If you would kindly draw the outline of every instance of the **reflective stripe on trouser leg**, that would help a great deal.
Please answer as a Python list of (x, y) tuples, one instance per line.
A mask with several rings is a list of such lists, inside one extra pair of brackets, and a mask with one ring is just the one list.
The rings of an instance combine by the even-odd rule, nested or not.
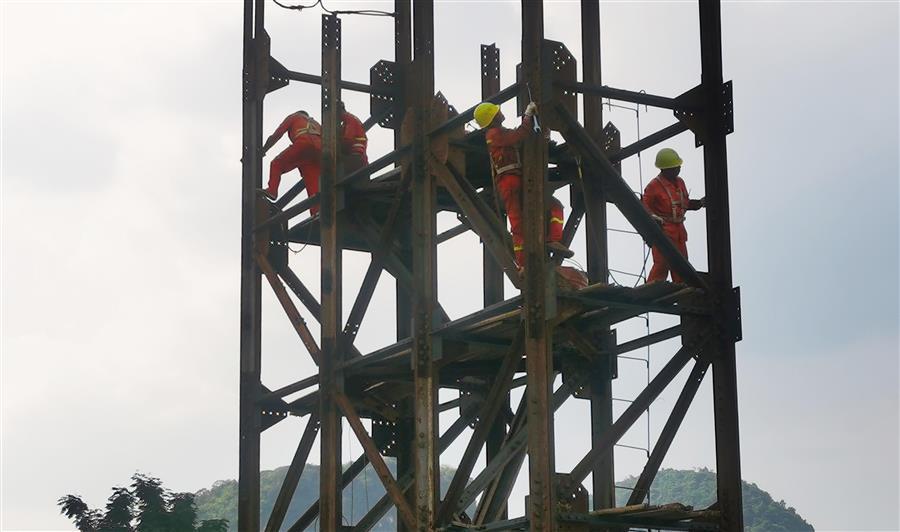
[(562, 203), (554, 197), (551, 198), (548, 214), (548, 223), (547, 242), (557, 242), (562, 241), (564, 225), (564, 213)]
[(514, 174), (508, 174), (501, 177), (497, 184), (497, 189), (507, 214), (517, 263), (521, 266), (524, 264), (524, 251), (523, 247), (524, 241), (522, 233), (521, 203), (522, 199), (521, 190), (521, 176)]

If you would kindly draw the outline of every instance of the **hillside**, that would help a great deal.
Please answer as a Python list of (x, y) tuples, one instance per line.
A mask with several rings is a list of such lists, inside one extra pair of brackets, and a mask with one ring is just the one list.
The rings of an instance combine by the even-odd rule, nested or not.
[[(783, 501), (774, 501), (771, 496), (756, 485), (745, 482), (743, 486), (745, 529), (750, 532), (811, 532), (814, 528)], [(699, 508), (706, 508), (715, 501), (715, 473), (706, 469), (691, 471), (664, 469), (659, 472), (651, 490), (652, 503), (680, 502)], [(199, 491), (196, 495), (199, 519), (226, 518), (231, 524), (229, 531), (236, 530), (237, 505), (237, 484), (235, 480), (216, 481), (211, 488)], [(354, 524), (385, 492), (375, 472), (369, 466), (344, 492), (343, 502), (345, 519)], [(318, 496), (319, 470), (318, 465), (307, 465), (285, 518), (285, 528), (296, 521)], [(288, 467), (283, 467), (275, 470), (261, 472), (261, 514), (267, 519)], [(395, 511), (391, 509), (373, 530), (379, 532), (396, 531)], [(441, 467), (441, 488), (447, 488), (455, 470), (448, 467)], [(637, 478), (629, 477), (617, 484), (621, 486), (632, 486)], [(619, 490), (619, 505), (625, 504), (627, 490)], [(389, 465), (394, 472), (394, 461), (388, 461)]]
[[(705, 469), (687, 471), (683, 470), (661, 469), (651, 487), (651, 503), (656, 504), (678, 502), (699, 508), (706, 508), (716, 501), (716, 472)], [(749, 532), (791, 532), (812, 531), (815, 529), (783, 501), (774, 501), (770, 495), (755, 484), (743, 482), (743, 494), (745, 529)], [(626, 490), (617, 490), (617, 505), (624, 505), (629, 494)], [(636, 483), (637, 477), (628, 477), (617, 485), (631, 487)]]
[[(195, 500), (198, 510), (198, 519), (207, 519), (211, 516), (228, 519), (230, 524), (229, 531), (235, 531), (237, 519), (237, 482), (233, 480), (216, 481), (210, 489), (204, 489), (197, 492)], [(343, 491), (343, 509), (345, 518), (350, 523), (355, 523), (386, 493), (380, 480), (370, 465)], [(284, 529), (294, 523), (318, 497), (319, 481), (319, 465), (308, 464), (305, 468), (284, 520)], [(272, 509), (279, 490), (288, 468), (286, 466), (274, 470), (261, 472), (261, 523), (263, 527)], [(395, 512), (392, 508), (372, 530), (378, 532), (396, 531)], [(453, 477), (454, 469), (444, 466), (441, 469), (441, 486), (445, 490)], [(396, 479), (395, 463), (394, 459), (386, 459), (388, 465)]]

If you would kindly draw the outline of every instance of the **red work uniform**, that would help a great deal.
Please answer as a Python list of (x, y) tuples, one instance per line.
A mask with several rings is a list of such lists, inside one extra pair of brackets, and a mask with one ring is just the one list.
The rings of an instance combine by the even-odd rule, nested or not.
[[(642, 201), (648, 212), (662, 219), (661, 227), (684, 257), (688, 257), (686, 244), (687, 240), (687, 233), (684, 226), (685, 214), (689, 206), (689, 198), (687, 189), (683, 180), (679, 176), (674, 181), (658, 174), (645, 188)], [(664, 256), (656, 247), (652, 247), (653, 265), (646, 282), (666, 280), (669, 272), (669, 266)], [(681, 283), (683, 278), (672, 270), (672, 278), (674, 282)]]
[(345, 111), (342, 116), (342, 125), (341, 144), (344, 157), (344, 173), (349, 174), (367, 165), (368, 165), (367, 152), (367, 138), (365, 129), (359, 118), (352, 114)]
[[(299, 170), (304, 181), (307, 192), (310, 197), (318, 193), (322, 151), (321, 138), (321, 127), (314, 119), (299, 112), (287, 116), (273, 134), (278, 140), (287, 132), (292, 144), (283, 151), (271, 161), (268, 189), (271, 195), (276, 197), (282, 174), (295, 169)], [(310, 208), (312, 214), (316, 214), (319, 209), (318, 204)]]
[[(518, 146), (532, 131), (532, 117), (523, 116), (521, 125), (515, 129), (500, 127), (488, 128), (485, 135), (497, 191), (504, 205), (509, 221), (516, 261), (520, 266), (524, 265), (524, 245), (522, 219), (522, 169)], [(564, 221), (562, 204), (551, 195), (546, 241), (557, 242), (562, 239)]]

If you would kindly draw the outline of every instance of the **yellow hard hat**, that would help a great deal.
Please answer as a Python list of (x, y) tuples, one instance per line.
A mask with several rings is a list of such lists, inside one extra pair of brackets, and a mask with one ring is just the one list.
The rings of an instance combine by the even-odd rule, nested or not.
[(663, 148), (656, 154), (655, 166), (659, 169), (668, 169), (682, 166), (683, 162), (675, 150), (670, 148)]
[(494, 119), (500, 110), (500, 106), (489, 102), (483, 102), (476, 107), (474, 111), (474, 117), (477, 124), (482, 128), (487, 127)]

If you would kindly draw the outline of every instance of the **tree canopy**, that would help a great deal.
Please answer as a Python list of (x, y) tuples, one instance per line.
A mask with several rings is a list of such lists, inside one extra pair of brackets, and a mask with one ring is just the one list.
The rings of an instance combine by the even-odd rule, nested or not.
[(104, 509), (92, 509), (77, 495), (65, 495), (57, 501), (62, 513), (74, 523), (79, 532), (224, 532), (228, 530), (228, 520), (219, 518), (207, 519), (198, 522), (195, 495), (191, 493), (173, 493), (163, 487), (159, 479), (137, 473), (131, 477), (132, 482), (129, 487), (114, 487)]

